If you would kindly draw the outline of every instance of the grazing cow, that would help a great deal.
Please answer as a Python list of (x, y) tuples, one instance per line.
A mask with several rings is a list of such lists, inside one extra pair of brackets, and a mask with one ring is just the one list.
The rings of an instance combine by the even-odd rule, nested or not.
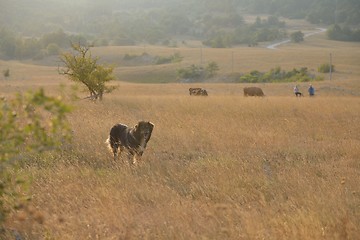
[(200, 89), (202, 88), (189, 88), (189, 94), (191, 95), (195, 95), (202, 90)]
[[(127, 149), (129, 153), (133, 156), (133, 164), (135, 164), (137, 160), (141, 158), (142, 155), (145, 150), (147, 144), (150, 139), (154, 126), (154, 124), (150, 122), (141, 121), (133, 127), (129, 127), (125, 125), (120, 123), (113, 126), (110, 131), (109, 137), (106, 142), (109, 148), (113, 152), (114, 160), (116, 160), (116, 157), (121, 154), (124, 149)], [(119, 154), (118, 153), (119, 147), (120, 149)]]
[(206, 90), (202, 88), (189, 88), (189, 93), (190, 95), (199, 96), (208, 96), (208, 94)]
[(257, 87), (246, 87), (242, 90), (244, 91), (244, 96), (265, 96), (261, 88)]

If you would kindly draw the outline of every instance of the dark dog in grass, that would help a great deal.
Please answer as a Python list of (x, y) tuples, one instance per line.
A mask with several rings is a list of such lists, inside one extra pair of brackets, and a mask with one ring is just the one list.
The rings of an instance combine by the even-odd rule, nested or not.
[(106, 142), (109, 148), (112, 152), (115, 160), (116, 160), (117, 156), (120, 156), (122, 151), (125, 149), (132, 155), (133, 159), (132, 163), (135, 164), (141, 157), (144, 151), (151, 136), (154, 126), (152, 122), (141, 121), (133, 127), (129, 127), (125, 125), (120, 123), (115, 125), (111, 128), (109, 137)]

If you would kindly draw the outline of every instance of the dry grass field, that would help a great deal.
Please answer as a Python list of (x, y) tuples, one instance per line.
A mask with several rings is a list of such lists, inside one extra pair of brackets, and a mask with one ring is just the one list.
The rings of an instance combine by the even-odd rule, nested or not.
[[(30, 179), (32, 200), (27, 208), (13, 213), (7, 223), (8, 229), (14, 229), (26, 239), (311, 239), (360, 239), (360, 233), (360, 97), (360, 44), (330, 42), (319, 36), (316, 42), (311, 39), (300, 45), (286, 45), (275, 51), (262, 48), (207, 49), (203, 53), (206, 58), (220, 62), (224, 73), (231, 71), (225, 64), (225, 55), (231, 60), (231, 51), (236, 52), (236, 67), (244, 72), (251, 69), (268, 70), (275, 66), (291, 69), (305, 66), (316, 69), (318, 65), (327, 61), (330, 51), (334, 56), (334, 63), (337, 69), (333, 81), (316, 82), (317, 96), (296, 98), (292, 95), (292, 84), (260, 84), (267, 96), (263, 98), (242, 97), (242, 88), (249, 84), (222, 84), (218, 83), (196, 84), (140, 84), (117, 82), (118, 88), (101, 102), (93, 103), (87, 100), (78, 100), (71, 103), (75, 110), (68, 116), (73, 130), (73, 141), (60, 152), (47, 154), (27, 162), (21, 170)], [(130, 166), (122, 160), (114, 162), (104, 143), (112, 126), (118, 122), (133, 125), (139, 120), (149, 120), (155, 124), (154, 132), (141, 162), (135, 166)], [(11, 96), (14, 92), (41, 86), (51, 94), (59, 94), (59, 84), (68, 82), (56, 73), (56, 68), (0, 61), (0, 66), (14, 69), (10, 80), (0, 80), (0, 96)], [(176, 68), (172, 66), (118, 67), (116, 73), (124, 77), (135, 78), (163, 68)], [(198, 61), (196, 48), (179, 48), (186, 64)], [(110, 59), (121, 53), (130, 53), (131, 49), (97, 49), (93, 51)], [(191, 86), (206, 87), (209, 97), (189, 97), (187, 89)], [(168, 55), (170, 49), (148, 47), (147, 52)], [(304, 92), (308, 84), (299, 84)]]

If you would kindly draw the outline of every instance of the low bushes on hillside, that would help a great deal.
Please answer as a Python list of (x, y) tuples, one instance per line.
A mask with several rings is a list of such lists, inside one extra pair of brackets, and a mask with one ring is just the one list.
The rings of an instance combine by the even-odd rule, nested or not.
[(179, 53), (175, 53), (172, 55), (167, 57), (157, 56), (155, 62), (156, 65), (171, 63), (181, 62), (183, 58)]
[(330, 72), (330, 68), (332, 72), (334, 72), (335, 70), (335, 69), (334, 65), (329, 66), (331, 65), (328, 63), (327, 63), (320, 65), (318, 68), (318, 72), (323, 73), (328, 73)]
[(177, 70), (177, 77), (187, 82), (194, 82), (203, 80), (207, 78), (211, 78), (211, 77), (215, 76), (219, 68), (218, 64), (212, 60), (205, 68), (201, 66), (195, 65), (194, 64), (189, 67), (185, 68), (182, 68)]
[(140, 55), (132, 54), (125, 54), (123, 58), (123, 60), (128, 61), (140, 61), (138, 62), (149, 61), (149, 60), (152, 62), (156, 65), (171, 63), (181, 62), (183, 58), (180, 54), (181, 53), (174, 53), (173, 55), (167, 56), (152, 56), (145, 52), (144, 53)]
[(132, 54), (128, 54), (128, 53), (124, 55), (123, 60), (127, 61), (131, 61), (131, 60), (143, 58), (149, 56), (149, 54), (145, 52), (144, 52), (140, 55)]
[(284, 29), (285, 25), (285, 22), (281, 21), (275, 16), (270, 16), (266, 19), (262, 19), (259, 17), (256, 18), (255, 22), (249, 25), (243, 24), (238, 25), (233, 31), (224, 30), (211, 33), (207, 39), (203, 41), (203, 45), (215, 48), (228, 48), (234, 45), (239, 44), (247, 44), (250, 46), (256, 46), (260, 42), (272, 41), (286, 37), (286, 33)]
[(241, 76), (236, 82), (243, 83), (258, 83), (281, 82), (308, 82), (314, 80), (322, 80), (321, 77), (317, 77), (309, 73), (307, 68), (305, 67), (298, 69), (294, 68), (293, 70), (287, 72), (283, 70), (282, 71), (280, 67), (276, 67), (265, 73), (261, 72), (257, 70), (254, 70), (247, 74)]
[(352, 41), (359, 42), (360, 40), (360, 29), (352, 29), (351, 27), (344, 25), (346, 26), (342, 26), (335, 24), (336, 25), (332, 25), (327, 31), (327, 34), (328, 38), (332, 40), (343, 41)]

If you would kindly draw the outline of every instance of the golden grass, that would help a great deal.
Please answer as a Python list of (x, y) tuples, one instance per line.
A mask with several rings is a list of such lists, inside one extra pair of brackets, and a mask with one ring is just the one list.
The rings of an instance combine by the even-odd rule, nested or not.
[[(321, 36), (314, 37), (299, 45), (288, 44), (275, 51), (261, 48), (203, 49), (203, 62), (212, 61), (220, 62), (221, 74), (232, 72), (229, 62), (234, 51), (235, 72), (244, 72), (256, 69), (266, 71), (278, 65), (285, 69), (304, 67), (312, 69), (327, 61), (331, 51), (337, 71), (332, 81), (315, 82), (316, 98), (294, 98), (292, 91), (293, 84), (257, 84), (264, 89), (265, 98), (242, 97), (242, 88), (250, 84), (132, 84), (119, 81), (112, 83), (119, 87), (97, 104), (82, 99), (74, 102), (75, 110), (69, 117), (73, 129), (74, 141), (59, 153), (49, 153), (26, 163), (22, 170), (32, 181), (31, 189), (32, 201), (28, 209), (13, 213), (7, 223), (8, 229), (15, 229), (28, 239), (358, 239), (360, 235), (360, 191), (359, 184), (360, 166), (359, 162), (360, 150), (360, 85), (359, 44), (328, 41)], [(153, 134), (139, 166), (131, 167), (121, 161), (114, 162), (104, 143), (112, 124), (119, 122), (131, 125), (142, 119), (156, 123)], [(37, 66), (16, 62), (0, 61), (0, 69), (9, 67), (12, 75), (9, 80), (0, 80), (0, 96), (10, 96), (15, 92), (42, 86), (51, 94), (59, 94), (58, 84), (68, 81), (57, 74), (56, 67)], [(184, 58), (183, 63), (158, 66), (126, 67), (117, 66), (116, 71), (120, 80), (136, 81), (138, 77), (157, 74), (191, 64), (200, 62), (198, 47), (175, 49), (145, 46), (148, 54), (168, 56), (179, 50)], [(94, 48), (94, 54), (114, 59), (125, 53), (142, 54), (143, 48), (130, 47), (126, 48)], [(190, 86), (207, 88), (210, 97), (190, 97), (187, 90)], [(300, 89), (305, 92), (308, 84), (300, 84)], [(86, 93), (78, 93), (82, 98)]]
[[(12, 218), (8, 226), (16, 229), (29, 239), (290, 239), (357, 239), (360, 235), (359, 216), (360, 190), (358, 185), (360, 170), (358, 158), (360, 154), (360, 101), (358, 97), (327, 97), (303, 98), (270, 96), (263, 98), (246, 98), (236, 94), (226, 94), (234, 85), (208, 85), (218, 89), (217, 95), (199, 98), (187, 96), (187, 86), (178, 84), (159, 85), (123, 84), (115, 92), (105, 98), (103, 102), (94, 104), (81, 100), (75, 103), (76, 110), (71, 114), (70, 119), (74, 132), (74, 143), (60, 154), (50, 154), (45, 158), (29, 163), (24, 171), (32, 178), (32, 205), (42, 215), (43, 224), (33, 223), (30, 217)], [(121, 161), (114, 162), (104, 143), (112, 124), (119, 122), (132, 125), (141, 119), (155, 122), (153, 136), (139, 166), (131, 167)]]

